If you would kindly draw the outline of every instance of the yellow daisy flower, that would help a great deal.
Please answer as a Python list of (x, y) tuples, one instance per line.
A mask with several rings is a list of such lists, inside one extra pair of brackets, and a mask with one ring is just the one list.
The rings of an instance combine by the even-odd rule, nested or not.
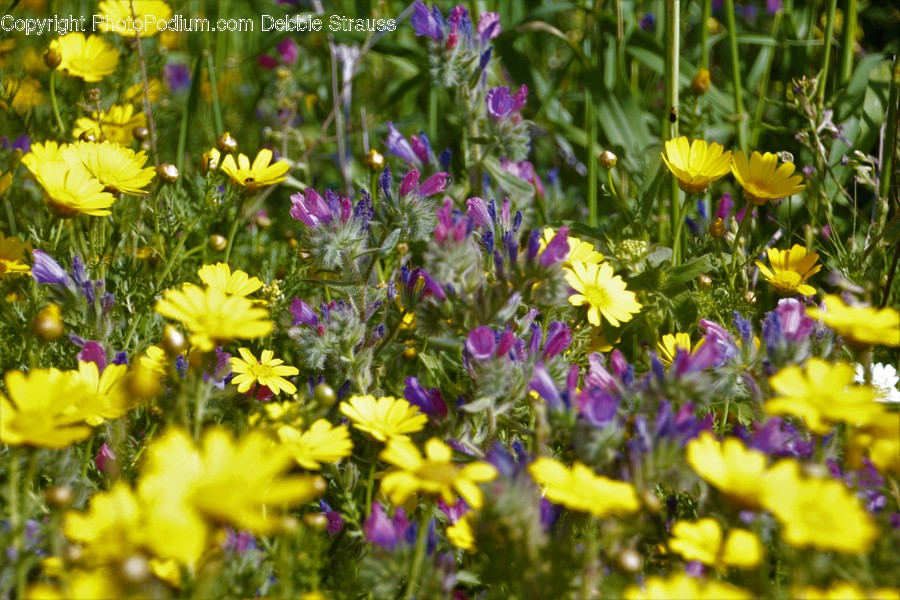
[(238, 386), (238, 392), (245, 393), (256, 385), (268, 387), (275, 395), (279, 395), (281, 391), (291, 394), (296, 393), (296, 387), (283, 377), (298, 375), (299, 370), (292, 366), (286, 366), (281, 359), (275, 359), (273, 350), (263, 350), (259, 362), (248, 349), (243, 347), (238, 350), (242, 358), (232, 357), (230, 361), (233, 371), (238, 374), (232, 379), (231, 384)]
[(16, 275), (22, 275), (30, 273), (30, 267), (24, 262), (26, 253), (30, 254), (31, 246), (30, 242), (23, 243), (18, 237), (7, 237), (0, 231), (0, 278)]
[(167, 373), (168, 359), (166, 353), (160, 346), (152, 345), (145, 350), (144, 355), (140, 357), (140, 362), (143, 367), (163, 375)]
[(108, 111), (93, 112), (90, 118), (84, 117), (77, 119), (73, 130), (73, 138), (78, 139), (86, 132), (92, 134), (98, 139), (104, 139), (127, 147), (135, 140), (134, 133), (135, 128), (147, 126), (146, 115), (141, 111), (135, 112), (135, 108), (132, 104), (126, 103), (122, 105), (112, 105)]
[(242, 270), (231, 271), (229, 264), (219, 262), (215, 265), (204, 265), (197, 271), (202, 282), (210, 288), (224, 294), (244, 297), (253, 293), (262, 287), (263, 283), (256, 277), (250, 277)]
[(460, 468), (452, 462), (452, 449), (437, 438), (431, 438), (426, 442), (424, 457), (411, 439), (404, 437), (395, 437), (388, 440), (386, 447), (380, 454), (380, 458), (398, 468), (387, 473), (382, 480), (382, 490), (394, 505), (401, 505), (413, 494), (419, 492), (440, 497), (449, 505), (455, 505), (457, 493), (474, 509), (481, 509), (483, 497), (478, 484), (490, 481), (497, 477), (497, 470), (488, 463), (480, 461), (471, 462)]
[[(6, 88), (6, 94), (11, 100), (12, 107), (18, 114), (23, 114), (36, 107), (41, 105), (44, 101), (44, 95), (42, 91), (40, 82), (30, 77), (24, 78), (21, 82), (10, 77), (7, 81)], [(3, 108), (7, 108), (6, 103), (0, 101)]]
[(785, 459), (773, 465), (765, 481), (764, 505), (782, 525), (781, 535), (785, 542), (797, 548), (811, 547), (824, 552), (831, 551), (854, 555), (867, 553), (881, 532), (853, 492), (842, 481), (828, 478), (809, 478), (801, 476), (799, 464), (795, 460)]
[[(100, 31), (116, 33), (124, 37), (134, 38), (136, 33), (141, 38), (155, 35), (160, 32), (159, 23), (172, 19), (172, 11), (167, 3), (159, 0), (104, 0), (99, 3), (97, 11), (99, 16), (104, 18), (99, 24)], [(123, 22), (126, 26), (120, 27)], [(132, 3), (134, 12), (132, 14)]]
[(102, 183), (106, 190), (114, 194), (120, 193), (136, 195), (143, 195), (147, 193), (146, 187), (153, 179), (155, 172), (152, 167), (143, 168), (148, 158), (143, 151), (136, 153), (130, 149), (108, 141), (100, 143), (79, 141), (69, 146), (71, 152), (81, 162), (91, 175)]
[(792, 415), (802, 418), (811, 432), (821, 435), (828, 433), (836, 422), (854, 425), (864, 425), (873, 423), (883, 418), (887, 413), (883, 405), (875, 401), (876, 395), (870, 386), (855, 386), (855, 371), (852, 365), (845, 363), (831, 364), (813, 356), (806, 364), (804, 370), (795, 365), (787, 366), (769, 379), (769, 383), (778, 396), (766, 402), (764, 408), (767, 413), (774, 415)]
[(0, 390), (0, 443), (12, 446), (28, 446), (60, 449), (87, 438), (92, 434), (92, 429), (84, 424), (84, 420), (101, 408), (90, 390), (74, 377), (74, 373), (50, 369), (33, 369), (27, 373), (17, 370), (9, 371), (4, 375), (9, 398)]
[(891, 472), (900, 475), (900, 420), (895, 417), (889, 418), (885, 417), (862, 427), (853, 428), (846, 450), (847, 463), (854, 468), (863, 468), (862, 458), (866, 456), (877, 469), (883, 472)]
[(405, 437), (409, 434), (423, 430), (428, 419), (427, 415), (421, 413), (418, 407), (410, 404), (407, 400), (386, 396), (376, 399), (373, 395), (353, 396), (347, 401), (341, 403), (340, 412), (351, 419), (355, 428), (370, 435), (380, 442), (384, 442), (395, 437)]
[(812, 318), (820, 319), (852, 345), (863, 346), (879, 345), (900, 346), (900, 313), (891, 307), (877, 309), (873, 307), (860, 305), (846, 305), (839, 295), (827, 295), (823, 301), (825, 308), (808, 308), (807, 312)]
[[(124, 100), (136, 103), (140, 105), (143, 101), (144, 95), (144, 89), (143, 82), (138, 82), (126, 89), (123, 95)], [(158, 102), (162, 95), (163, 91), (163, 86), (161, 82), (158, 78), (149, 78), (148, 83), (147, 96), (150, 103), (154, 103)]]
[(60, 218), (69, 218), (79, 214), (85, 214), (93, 216), (107, 216), (111, 214), (110, 208), (115, 201), (115, 197), (104, 189), (103, 184), (93, 177), (83, 166), (60, 163), (46, 163), (34, 175), (46, 192), (45, 199), (51, 211)]
[(700, 347), (705, 341), (701, 339), (694, 347), (692, 344), (691, 339), (689, 334), (680, 332), (675, 334), (665, 334), (657, 344), (657, 348), (659, 351), (659, 358), (665, 365), (669, 365), (674, 361), (678, 348), (691, 352)]
[(348, 456), (352, 453), (353, 445), (346, 425), (332, 426), (326, 419), (319, 419), (312, 424), (308, 430), (302, 432), (295, 427), (286, 425), (278, 428), (277, 435), (281, 442), (285, 444), (296, 462), (303, 468), (310, 470), (320, 470), (323, 463), (335, 463)]
[(621, 323), (629, 321), (641, 310), (641, 305), (637, 302), (635, 293), (626, 290), (626, 285), (620, 276), (614, 276), (612, 267), (606, 263), (598, 265), (574, 260), (571, 269), (564, 269), (565, 278), (576, 293), (569, 296), (569, 302), (574, 306), (588, 305), (588, 319), (591, 324), (597, 326), (601, 325), (601, 317), (617, 327)]
[(821, 270), (822, 265), (816, 263), (819, 257), (818, 253), (810, 252), (807, 248), (795, 244), (791, 249), (782, 251), (772, 248), (768, 249), (767, 253), (769, 261), (772, 266), (771, 270), (757, 259), (756, 264), (762, 274), (780, 294), (787, 295), (799, 294), (803, 296), (810, 296), (816, 293), (816, 289), (805, 283), (808, 278)]
[(144, 542), (143, 511), (137, 497), (129, 485), (120, 480), (109, 491), (96, 493), (90, 497), (88, 510), (84, 512), (70, 511), (66, 514), (63, 526), (63, 530), (67, 538), (82, 545), (86, 559), (92, 563), (111, 563), (123, 560), (140, 550)]
[(719, 522), (711, 518), (705, 518), (695, 522), (679, 521), (674, 524), (671, 531), (672, 537), (669, 541), (669, 548), (687, 561), (698, 561), (721, 570), (729, 567), (754, 568), (761, 562), (763, 554), (762, 545), (755, 534), (744, 529), (730, 528), (726, 537)]
[(686, 445), (686, 459), (691, 468), (704, 480), (715, 487), (733, 502), (742, 507), (750, 509), (758, 507), (763, 493), (762, 480), (767, 468), (767, 456), (759, 451), (747, 449), (741, 440), (731, 437), (726, 438), (723, 442), (719, 442), (712, 433), (705, 431)]
[(900, 597), (900, 588), (874, 588), (866, 590), (859, 587), (855, 582), (833, 582), (829, 588), (821, 588), (810, 586), (792, 586), (791, 591), (791, 597), (807, 600), (895, 600)]
[(137, 405), (137, 400), (129, 391), (127, 385), (128, 366), (112, 364), (106, 366), (101, 374), (96, 363), (80, 361), (78, 370), (73, 372), (75, 380), (92, 392), (91, 403), (95, 404), (94, 412), (84, 420), (91, 426), (98, 426), (108, 419), (115, 419), (121, 416)]
[[(593, 244), (590, 243), (573, 236), (567, 236), (567, 241), (569, 248), (569, 253), (567, 258), (563, 265), (567, 267), (571, 266), (572, 262), (577, 261), (599, 265), (604, 259), (602, 253), (596, 251)], [(539, 252), (541, 254), (555, 236), (557, 231), (552, 228), (548, 227), (543, 230), (543, 234), (540, 241)]]
[(268, 335), (273, 330), (273, 323), (268, 318), (268, 311), (255, 306), (251, 300), (237, 296), (229, 296), (217, 290), (186, 283), (179, 289), (169, 289), (156, 304), (154, 310), (165, 317), (182, 322), (191, 333), (191, 344), (203, 351), (211, 351), (217, 346), (235, 339), (254, 339)]
[(70, 76), (80, 78), (86, 82), (98, 82), (115, 71), (119, 57), (118, 50), (106, 43), (101, 36), (86, 36), (80, 32), (71, 32), (51, 42), (50, 48), (58, 51), (62, 59), (57, 69)]
[(690, 141), (687, 137), (683, 136), (676, 139), (668, 140), (665, 144), (666, 152), (662, 154), (663, 160), (669, 169), (677, 179), (679, 187), (687, 193), (703, 193), (709, 184), (727, 174), (731, 168), (732, 158), (732, 153), (715, 142), (707, 144), (706, 140), (696, 140)]
[(750, 203), (757, 206), (762, 205), (771, 200), (775, 200), (797, 194), (804, 189), (805, 185), (800, 184), (803, 178), (799, 175), (791, 177), (795, 169), (795, 165), (791, 162), (784, 162), (779, 167), (778, 162), (779, 158), (776, 154), (768, 153), (761, 155), (756, 151), (752, 152), (749, 161), (742, 151), (737, 151), (735, 155), (731, 168), (733, 175), (743, 188), (745, 196)]
[(26, 166), (33, 175), (37, 176), (39, 171), (42, 166), (50, 163), (65, 163), (69, 162), (70, 158), (67, 152), (69, 144), (60, 145), (55, 141), (49, 140), (43, 143), (32, 143), (29, 153), (24, 155), (21, 162)]
[(624, 593), (625, 600), (656, 600), (664, 598), (671, 598), (699, 600), (751, 600), (755, 597), (750, 591), (730, 584), (713, 580), (704, 580), (693, 577), (681, 571), (665, 579), (658, 576), (649, 576), (641, 587), (633, 585), (627, 588)]
[(243, 188), (248, 195), (254, 193), (262, 187), (284, 181), (290, 166), (286, 161), (281, 160), (272, 162), (273, 154), (271, 150), (265, 148), (260, 151), (251, 165), (248, 157), (243, 154), (238, 155), (237, 162), (232, 154), (227, 155), (221, 162), (220, 170), (228, 175), (233, 183)]
[(639, 511), (640, 505), (635, 487), (631, 484), (597, 475), (587, 466), (577, 461), (569, 468), (559, 461), (548, 457), (539, 457), (528, 469), (535, 483), (541, 487), (547, 499), (570, 509), (600, 517), (627, 515)]
[(471, 521), (473, 513), (469, 512), (457, 520), (455, 524), (448, 526), (446, 532), (448, 541), (455, 547), (468, 552), (475, 552), (475, 543), (474, 534), (472, 530)]

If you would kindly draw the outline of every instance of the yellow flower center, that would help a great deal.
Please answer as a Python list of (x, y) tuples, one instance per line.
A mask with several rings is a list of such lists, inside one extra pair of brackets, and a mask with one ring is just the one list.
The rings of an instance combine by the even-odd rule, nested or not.
[(421, 479), (435, 482), (442, 485), (452, 485), (456, 479), (457, 473), (457, 469), (452, 463), (446, 462), (429, 462), (423, 464), (417, 471), (416, 475)]
[(780, 271), (782, 272), (776, 273), (772, 283), (777, 289), (791, 292), (795, 290), (802, 282), (800, 274), (794, 271)]
[(259, 364), (255, 365), (252, 364), (248, 365), (249, 374), (258, 380), (258, 379), (271, 378), (276, 376), (271, 366), (263, 364)]
[(590, 306), (597, 307), (607, 307), (610, 303), (610, 297), (606, 289), (595, 285), (589, 285), (585, 287), (583, 294), (587, 299)]

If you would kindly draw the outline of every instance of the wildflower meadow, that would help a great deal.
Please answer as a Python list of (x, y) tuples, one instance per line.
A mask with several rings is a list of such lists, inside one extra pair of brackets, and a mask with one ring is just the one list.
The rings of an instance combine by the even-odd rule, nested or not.
[(577, 599), (900, 598), (900, 115), (900, 9), (885, 0), (414, 1), (404, 0), (8, 0), (0, 6), (0, 598)]

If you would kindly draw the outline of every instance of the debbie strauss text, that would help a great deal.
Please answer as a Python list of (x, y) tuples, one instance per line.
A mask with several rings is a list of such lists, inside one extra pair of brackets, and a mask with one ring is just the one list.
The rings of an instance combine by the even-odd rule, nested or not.
[(334, 32), (373, 32), (396, 31), (397, 23), (395, 19), (385, 18), (352, 18), (342, 15), (332, 15), (326, 18), (320, 17), (295, 15), (280, 18), (263, 14), (261, 18), (262, 31), (313, 32), (326, 30)]

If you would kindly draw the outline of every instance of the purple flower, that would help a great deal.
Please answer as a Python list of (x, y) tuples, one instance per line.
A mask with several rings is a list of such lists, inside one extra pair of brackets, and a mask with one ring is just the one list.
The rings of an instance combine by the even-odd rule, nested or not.
[(316, 328), (319, 324), (319, 320), (312, 307), (298, 298), (294, 298), (291, 304), (290, 308), (293, 318), (293, 325), (304, 324)]
[(31, 143), (29, 136), (23, 133), (10, 143), (9, 139), (5, 136), (0, 137), (0, 150), (5, 150), (9, 148), (12, 150), (19, 150), (24, 154), (30, 153)]
[(654, 13), (647, 13), (639, 20), (639, 25), (640, 29), (650, 32), (654, 31), (656, 27), (656, 19)]
[(227, 552), (230, 552), (241, 555), (245, 553), (249, 550), (253, 550), (257, 549), (254, 536), (248, 531), (242, 531), (238, 532), (230, 527), (226, 527), (226, 539), (222, 544), (222, 549)]
[(435, 388), (427, 390), (421, 385), (416, 377), (407, 377), (405, 381), (404, 398), (412, 404), (419, 407), (421, 411), (427, 415), (443, 418), (447, 416), (448, 412), (448, 407), (439, 390)]
[(410, 21), (414, 28), (416, 35), (428, 37), (436, 41), (440, 41), (443, 37), (443, 27), (444, 23), (440, 12), (435, 6), (431, 12), (422, 2), (416, 1), (413, 6), (413, 14)]
[(476, 32), (480, 39), (482, 45), (484, 45), (489, 41), (495, 39), (502, 31), (500, 23), (500, 15), (496, 12), (486, 12), (482, 14), (476, 29)]
[(782, 9), (782, 0), (766, 0), (766, 13), (769, 15), (774, 15)]
[(559, 409), (563, 407), (563, 399), (554, 381), (541, 362), (535, 365), (532, 378), (529, 384), (529, 390), (537, 392), (538, 395), (545, 400), (552, 409)]
[(721, 219), (727, 224), (728, 219), (734, 206), (733, 200), (730, 194), (723, 194), (717, 207), (716, 217)]
[(94, 462), (97, 469), (105, 473), (115, 462), (117, 458), (116, 456), (107, 443), (104, 442), (101, 446), (97, 454), (94, 459)]
[(815, 321), (807, 315), (805, 306), (797, 300), (792, 298), (780, 299), (775, 311), (781, 322), (781, 329), (782, 333), (787, 340), (791, 342), (799, 342), (808, 338), (815, 325)]
[(277, 49), (281, 57), (282, 62), (286, 65), (293, 65), (299, 57), (299, 48), (295, 41), (291, 37), (287, 37), (277, 45)]
[(352, 203), (349, 198), (335, 195), (330, 190), (326, 190), (324, 199), (312, 188), (291, 195), (292, 207), (290, 213), (293, 218), (301, 221), (309, 227), (314, 229), (323, 225), (347, 223), (353, 215), (354, 211)]
[(426, 134), (420, 131), (419, 135), (412, 135), (410, 138), (410, 143), (414, 153), (421, 161), (424, 165), (430, 165), (432, 162), (432, 150), (430, 142)]
[(736, 429), (735, 434), (745, 442), (749, 448), (758, 450), (774, 457), (786, 457), (805, 458), (811, 456), (814, 446), (812, 441), (806, 440), (797, 429), (779, 417), (774, 417), (767, 420), (764, 426), (756, 428), (751, 435), (742, 426)]
[(522, 85), (514, 95), (510, 95), (510, 88), (505, 86), (493, 88), (489, 90), (486, 96), (486, 103), (489, 116), (495, 120), (500, 120), (520, 111), (525, 104), (528, 91), (527, 85)]
[(78, 362), (94, 362), (97, 366), (98, 372), (102, 373), (107, 364), (106, 352), (100, 343), (95, 341), (86, 341), (83, 346), (83, 348), (77, 355)]
[(507, 160), (506, 158), (501, 158), (501, 167), (508, 172), (520, 179), (532, 185), (540, 196), (544, 196), (545, 192), (544, 184), (541, 178), (537, 173), (532, 162), (525, 160), (516, 162)]
[(493, 226), (493, 221), (486, 204), (483, 199), (477, 197), (473, 197), (466, 200), (467, 210), (467, 214), (474, 223), (476, 227), (482, 227), (490, 230)]
[(447, 198), (444, 203), (437, 211), (437, 224), (434, 231), (434, 239), (439, 243), (443, 243), (449, 240), (457, 244), (461, 243), (472, 231), (474, 224), (471, 219), (464, 217), (461, 212), (453, 209), (451, 200)]
[(37, 249), (32, 251), (33, 257), (33, 264), (31, 269), (32, 275), (36, 282), (40, 284), (49, 284), (74, 291), (74, 281), (70, 275), (48, 254), (41, 250)]
[(189, 89), (191, 85), (191, 73), (189, 68), (185, 65), (177, 63), (170, 63), (165, 65), (163, 71), (164, 81), (171, 92), (176, 93)]
[(543, 268), (561, 263), (568, 258), (569, 251), (568, 236), (567, 238), (568, 227), (561, 226), (542, 253), (540, 257), (540, 263)]
[(345, 523), (339, 512), (333, 510), (323, 499), (319, 501), (321, 510), (327, 519), (326, 530), (328, 534), (333, 536), (341, 532)]
[(396, 508), (394, 518), (389, 518), (378, 502), (372, 504), (372, 511), (362, 527), (367, 541), (387, 550), (391, 551), (405, 541), (407, 533), (410, 528), (410, 523), (403, 508)]
[(496, 347), (496, 341), (494, 331), (487, 326), (482, 325), (469, 332), (465, 345), (465, 347), (471, 357), (479, 361), (485, 361), (493, 358)]
[(554, 321), (549, 324), (544, 344), (542, 356), (542, 360), (548, 360), (564, 351), (571, 344), (572, 338), (572, 331), (564, 322)]
[(578, 394), (576, 401), (576, 405), (581, 416), (591, 425), (598, 428), (603, 428), (615, 420), (620, 399), (609, 392), (599, 388), (592, 388), (584, 390)]
[(410, 144), (402, 134), (395, 127), (392, 122), (388, 122), (388, 138), (384, 143), (387, 148), (389, 153), (397, 156), (411, 165), (418, 167), (422, 167), (422, 162), (418, 157)]

